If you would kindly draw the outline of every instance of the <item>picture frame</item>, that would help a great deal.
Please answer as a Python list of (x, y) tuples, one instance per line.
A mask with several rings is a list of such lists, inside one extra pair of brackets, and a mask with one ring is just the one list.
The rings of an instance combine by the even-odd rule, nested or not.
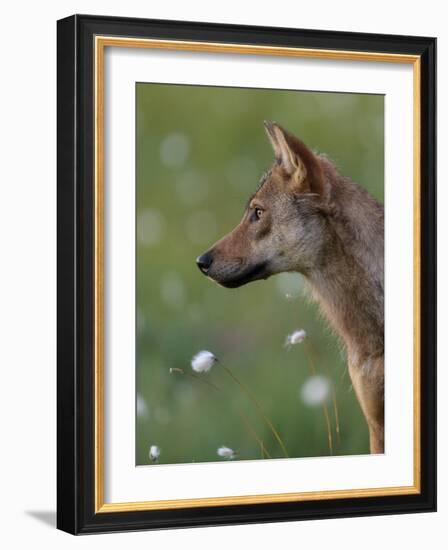
[[(436, 120), (436, 40), (432, 38), (295, 29), (75, 15), (58, 21), (57, 33), (58, 141), (57, 167), (58, 189), (58, 300), (57, 465), (57, 528), (72, 534), (345, 517), (436, 511)], [(412, 128), (413, 220), (413, 321), (412, 365), (408, 365), (413, 378), (412, 399), (413, 482), (406, 486), (366, 487), (298, 492), (294, 491), (180, 499), (151, 499), (150, 495), (140, 501), (107, 502), (105, 498), (105, 463), (107, 451), (104, 440), (104, 426), (107, 409), (104, 404), (105, 347), (105, 252), (107, 248), (105, 228), (108, 188), (105, 184), (104, 149), (108, 136), (105, 131), (105, 53), (108, 48), (150, 50), (219, 56), (226, 55), (250, 57), (268, 56), (273, 63), (287, 59), (319, 59), (330, 62), (384, 63), (392, 67), (405, 65), (412, 68), (413, 121), (408, 121)], [(387, 346), (394, 347), (394, 342), (387, 340)], [(392, 231), (401, 231), (398, 225)]]

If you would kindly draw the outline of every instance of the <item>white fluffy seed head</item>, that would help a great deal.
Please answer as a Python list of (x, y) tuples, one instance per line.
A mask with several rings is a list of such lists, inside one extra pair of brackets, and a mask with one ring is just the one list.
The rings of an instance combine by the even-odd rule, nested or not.
[(236, 452), (230, 448), (226, 446), (222, 446), (217, 449), (217, 455), (221, 457), (229, 460), (235, 458), (236, 454)]
[(298, 344), (302, 342), (303, 342), (306, 337), (306, 331), (302, 329), (295, 331), (287, 336), (285, 345), (289, 346)]
[(199, 352), (192, 358), (191, 363), (192, 368), (195, 372), (202, 373), (208, 372), (212, 367), (217, 360), (216, 356), (209, 351), (204, 350)]
[(330, 381), (327, 377), (320, 375), (314, 375), (307, 379), (301, 388), (300, 393), (301, 398), (304, 403), (309, 406), (317, 406), (325, 402), (329, 397), (331, 385)]
[(149, 451), (149, 457), (152, 462), (154, 462), (159, 458), (161, 450), (160, 449), (157, 445), (151, 445)]

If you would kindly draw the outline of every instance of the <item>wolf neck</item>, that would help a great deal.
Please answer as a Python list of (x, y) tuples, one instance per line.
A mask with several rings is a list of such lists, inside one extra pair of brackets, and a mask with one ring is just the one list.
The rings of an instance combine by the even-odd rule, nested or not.
[(343, 179), (334, 172), (330, 172), (332, 180), (334, 214), (330, 214), (327, 225), (329, 234), (327, 251), (324, 255), (324, 261), (307, 275), (313, 293), (330, 324), (343, 340), (350, 358), (354, 363), (361, 363), (369, 358), (383, 355), (384, 351), (384, 234), (383, 207), (356, 184)]

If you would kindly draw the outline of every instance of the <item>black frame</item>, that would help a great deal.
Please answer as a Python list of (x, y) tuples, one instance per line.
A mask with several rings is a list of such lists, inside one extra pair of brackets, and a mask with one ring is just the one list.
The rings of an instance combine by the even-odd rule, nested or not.
[[(58, 495), (57, 528), (75, 534), (162, 528), (314, 519), (436, 511), (436, 180), (436, 42), (434, 38), (200, 23), (77, 15), (58, 21), (57, 32), (58, 151), (57, 156), (58, 197), (57, 201), (58, 259), (58, 339), (57, 415), (58, 425), (57, 489)], [(421, 61), (421, 407), (421, 494), (287, 503), (253, 504), (151, 511), (94, 513), (94, 211), (94, 35), (186, 40), (420, 55)]]

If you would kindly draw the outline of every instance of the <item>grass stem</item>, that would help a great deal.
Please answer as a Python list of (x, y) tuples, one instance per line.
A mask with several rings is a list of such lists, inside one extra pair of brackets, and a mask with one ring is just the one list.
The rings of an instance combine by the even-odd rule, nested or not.
[[(262, 440), (257, 433), (243, 413), (239, 412), (239, 415), (249, 433), (251, 434), (260, 446), (262, 450), (262, 454), (266, 455), (267, 458), (272, 458), (272, 457), (266, 448)], [(173, 373), (177, 373), (188, 376), (193, 379), (201, 382), (206, 384), (211, 387), (216, 391), (222, 391), (220, 388), (202, 376), (192, 373), (186, 372), (182, 369), (178, 368), (172, 368), (171, 371)]]
[[(326, 423), (327, 430), (327, 434), (330, 454), (333, 455), (333, 443), (332, 430), (330, 418), (327, 405), (324, 401), (323, 410)], [(307, 340), (304, 340), (304, 346), (305, 352), (307, 356), (311, 371), (313, 375), (316, 375), (317, 371), (314, 360), (312, 351), (310, 346)], [(339, 426), (337, 422), (336, 430), (338, 434), (339, 430)], [(336, 407), (336, 402), (334, 399), (334, 404)]]
[(269, 417), (265, 414), (261, 406), (253, 395), (250, 391), (232, 372), (228, 367), (221, 363), (219, 363), (225, 371), (231, 378), (240, 388), (245, 395), (250, 399), (255, 406), (261, 416), (267, 424), (274, 436), (278, 442), (285, 456), (285, 457), (289, 458), (289, 455), (283, 441), (280, 436)]

